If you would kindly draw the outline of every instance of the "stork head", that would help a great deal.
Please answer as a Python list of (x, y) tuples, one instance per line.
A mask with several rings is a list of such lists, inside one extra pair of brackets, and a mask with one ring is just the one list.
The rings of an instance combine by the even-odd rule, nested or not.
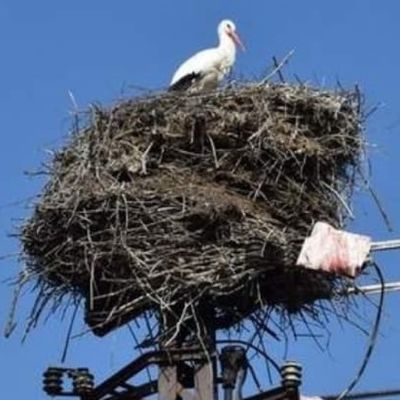
[(236, 30), (236, 27), (233, 21), (226, 19), (220, 22), (218, 26), (218, 33), (220, 38), (224, 36), (225, 36), (229, 37), (232, 41), (244, 51), (245, 51), (245, 47), (242, 42)]

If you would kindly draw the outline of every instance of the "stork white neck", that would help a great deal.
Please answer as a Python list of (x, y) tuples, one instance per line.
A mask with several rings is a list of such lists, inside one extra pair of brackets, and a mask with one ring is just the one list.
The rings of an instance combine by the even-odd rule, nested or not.
[(219, 34), (219, 44), (218, 48), (219, 50), (224, 52), (228, 55), (233, 59), (235, 59), (236, 51), (236, 45), (233, 39), (228, 33), (225, 29), (219, 29), (218, 36)]

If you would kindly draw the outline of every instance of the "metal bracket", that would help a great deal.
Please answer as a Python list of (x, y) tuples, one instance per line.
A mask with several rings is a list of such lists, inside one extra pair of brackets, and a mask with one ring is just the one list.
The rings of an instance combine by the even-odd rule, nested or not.
[[(204, 349), (196, 348), (182, 348), (156, 351), (150, 352), (141, 356), (95, 387), (94, 388), (93, 377), (87, 369), (76, 368), (78, 369), (50, 367), (44, 374), (44, 391), (51, 396), (58, 396), (69, 397), (74, 396), (79, 397), (83, 400), (112, 400), (139, 399), (157, 392), (157, 381), (152, 381), (143, 385), (137, 386), (130, 385), (127, 381), (147, 367), (154, 364), (160, 366), (180, 365), (185, 362), (205, 362), (207, 359)], [(65, 391), (63, 387), (63, 381), (64, 375), (72, 379), (73, 387), (73, 391)], [(182, 379), (185, 379), (185, 369), (181, 367), (181, 372)]]
[[(179, 382), (183, 388), (189, 388), (196, 385), (196, 372), (188, 363), (192, 362), (196, 365), (201, 366), (200, 371), (209, 365), (210, 357), (215, 357), (215, 354), (206, 354), (201, 347), (163, 350), (150, 352), (141, 356), (98, 385), (94, 385), (93, 375), (85, 368), (63, 368), (49, 367), (44, 374), (44, 390), (49, 396), (78, 397), (82, 400), (138, 400), (159, 392), (161, 382), (154, 380), (139, 386), (132, 385), (128, 381), (149, 365), (158, 365), (161, 369), (175, 368), (175, 382)], [(215, 390), (217, 384), (221, 384), (225, 390), (225, 400), (241, 400), (241, 390), (248, 364), (244, 348), (236, 346), (229, 346), (222, 349), (220, 358), (221, 362), (222, 377), (214, 380), (215, 386), (213, 382), (202, 382), (199, 387), (213, 385)], [(245, 399), (243, 400), (299, 400), (299, 387), (301, 383), (301, 365), (289, 361), (281, 367), (281, 386)], [(64, 390), (63, 379), (66, 377), (72, 380), (72, 391)], [(168, 398), (176, 398), (176, 391), (172, 390)], [(204, 381), (209, 380), (210, 375), (200, 375)], [(164, 398), (161, 394), (160, 398)]]

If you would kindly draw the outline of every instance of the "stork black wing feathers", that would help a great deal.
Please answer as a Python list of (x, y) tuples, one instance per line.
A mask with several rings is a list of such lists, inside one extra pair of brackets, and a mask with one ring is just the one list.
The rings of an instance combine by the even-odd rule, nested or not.
[(203, 74), (199, 73), (192, 72), (192, 73), (186, 75), (171, 85), (169, 86), (168, 91), (183, 91), (188, 90), (191, 86), (202, 78)]

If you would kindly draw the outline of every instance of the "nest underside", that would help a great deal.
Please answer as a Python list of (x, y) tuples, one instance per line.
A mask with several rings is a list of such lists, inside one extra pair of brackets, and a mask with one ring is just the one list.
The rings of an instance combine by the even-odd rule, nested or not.
[(177, 309), (188, 314), (200, 305), (212, 306), (215, 328), (229, 327), (260, 308), (270, 305), (289, 312), (296, 312), (320, 299), (331, 299), (341, 282), (338, 278), (296, 267), (295, 263), (303, 241), (316, 221), (321, 220), (340, 227), (345, 219), (345, 206), (354, 183), (354, 173), (362, 148), (360, 105), (356, 93), (322, 91), (303, 86), (251, 84), (205, 94), (164, 94), (120, 102), (111, 108), (92, 107), (84, 119), (76, 120), (75, 130), (65, 147), (57, 152), (48, 169), (49, 180), (33, 213), (21, 231), (24, 254), (30, 276), (55, 298), (67, 293), (85, 298), (87, 321), (95, 333), (102, 334), (149, 311), (156, 311), (160, 316)]

